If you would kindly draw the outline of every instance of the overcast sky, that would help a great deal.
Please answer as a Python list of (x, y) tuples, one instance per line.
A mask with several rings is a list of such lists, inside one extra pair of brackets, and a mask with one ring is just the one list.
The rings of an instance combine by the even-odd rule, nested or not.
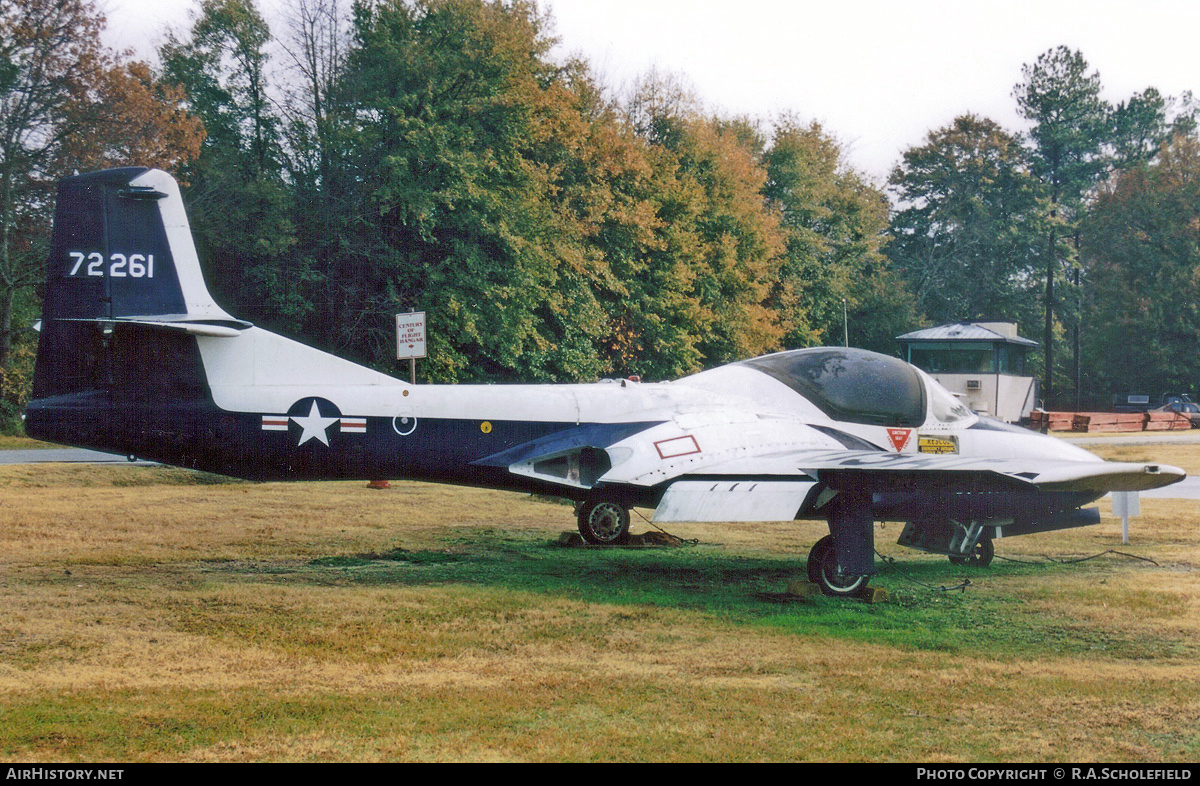
[[(627, 85), (652, 68), (682, 76), (710, 110), (769, 119), (783, 110), (816, 121), (845, 144), (852, 164), (880, 183), (906, 148), (921, 143), (928, 132), (967, 112), (987, 116), (1013, 131), (1022, 129), (1011, 94), (1024, 65), (1058, 44), (1081, 50), (1104, 83), (1106, 98), (1115, 103), (1152, 85), (1168, 96), (1200, 90), (1200, 55), (1195, 44), (1200, 33), (1200, 0), (846, 0), (814, 2), (798, 0), (543, 0), (555, 17), (561, 55), (582, 54), (612, 87)], [(149, 60), (166, 24), (184, 25), (197, 0), (100, 0), (107, 13), (110, 45), (132, 48)], [(258, 0), (270, 23), (287, 0)]]

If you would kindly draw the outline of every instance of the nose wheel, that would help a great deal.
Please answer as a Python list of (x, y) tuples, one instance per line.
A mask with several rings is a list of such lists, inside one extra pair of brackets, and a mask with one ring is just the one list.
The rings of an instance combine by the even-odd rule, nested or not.
[(588, 543), (596, 545), (616, 545), (628, 542), (630, 521), (629, 510), (619, 503), (609, 500), (599, 500), (597, 501), (586, 501), (579, 506), (577, 516), (580, 535)]
[(988, 567), (994, 558), (994, 545), (991, 537), (985, 534), (980, 536), (971, 552), (966, 555), (950, 555), (949, 559), (954, 565), (965, 566)]

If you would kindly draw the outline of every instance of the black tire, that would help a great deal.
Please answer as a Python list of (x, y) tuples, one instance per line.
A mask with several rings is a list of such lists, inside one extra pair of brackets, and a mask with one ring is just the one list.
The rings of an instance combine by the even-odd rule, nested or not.
[(988, 567), (994, 558), (994, 545), (990, 536), (982, 535), (978, 541), (972, 553), (967, 556), (950, 556), (949, 558), (952, 563), (959, 566)]
[(864, 597), (868, 590), (869, 576), (864, 575), (852, 576), (844, 576), (839, 573), (832, 534), (819, 539), (812, 548), (808, 557), (807, 570), (810, 582), (818, 585), (824, 594), (831, 597), (852, 598)]
[(583, 502), (578, 510), (578, 528), (581, 536), (586, 542), (596, 545), (616, 545), (628, 542), (629, 536), (630, 517), (628, 509), (619, 503), (609, 500)]

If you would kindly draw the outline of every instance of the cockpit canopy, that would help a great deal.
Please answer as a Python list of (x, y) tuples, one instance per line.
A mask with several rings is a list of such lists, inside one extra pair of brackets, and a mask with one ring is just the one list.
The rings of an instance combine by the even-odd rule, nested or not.
[(944, 423), (970, 416), (970, 411), (944, 392), (930, 379), (928, 388), (922, 374), (914, 367), (896, 358), (865, 350), (850, 348), (811, 348), (778, 353), (743, 361), (743, 364), (768, 375), (791, 388), (818, 407), (833, 420), (880, 426), (916, 427), (925, 424), (928, 408), (928, 396), (934, 395), (934, 415)]

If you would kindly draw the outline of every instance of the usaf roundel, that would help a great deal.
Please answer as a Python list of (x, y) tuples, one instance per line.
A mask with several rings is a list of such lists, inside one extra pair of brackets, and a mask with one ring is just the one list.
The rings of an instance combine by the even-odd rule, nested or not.
[(297, 447), (314, 440), (329, 447), (330, 434), (338, 432), (354, 434), (366, 433), (366, 417), (345, 417), (333, 402), (321, 397), (306, 397), (295, 402), (284, 415), (262, 415), (262, 430), (267, 431), (288, 431), (296, 440)]

